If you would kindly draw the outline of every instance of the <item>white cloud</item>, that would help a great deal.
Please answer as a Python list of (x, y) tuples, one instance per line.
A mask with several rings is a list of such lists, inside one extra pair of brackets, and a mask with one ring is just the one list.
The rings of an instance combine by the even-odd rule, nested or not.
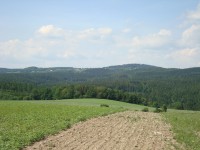
[(69, 58), (77, 55), (72, 51), (68, 50), (65, 51), (61, 51), (63, 52), (57, 54), (58, 58)]
[(129, 28), (126, 28), (122, 29), (123, 34), (124, 33), (128, 33), (131, 32), (131, 29)]
[[(182, 66), (189, 64), (199, 64), (197, 58), (200, 58), (199, 47), (198, 45), (200, 29), (199, 25), (194, 25), (187, 29), (183, 32), (178, 45), (172, 41), (173, 36), (170, 30), (164, 29), (159, 30), (157, 33), (141, 36), (134, 35), (134, 29), (122, 29), (113, 31), (112, 28), (107, 27), (97, 28), (90, 28), (78, 31), (71, 31), (51, 25), (47, 25), (39, 28), (34, 36), (29, 39), (23, 40), (18, 39), (0, 42), (0, 56), (1, 58), (0, 63), (10, 65), (7, 67), (17, 67), (40, 66), (42, 67), (57, 66), (92, 67), (98, 67), (110, 65), (130, 63), (145, 63), (154, 65), (169, 66), (168, 64)], [(173, 52), (171, 49), (172, 45), (179, 48)], [(191, 47), (185, 44), (180, 44), (181, 43), (188, 43)]]
[(200, 21), (200, 4), (199, 4), (196, 9), (197, 10), (189, 11), (185, 16), (185, 20), (182, 24), (184, 28), (180, 35), (180, 38), (177, 39), (174, 46), (174, 51), (170, 52), (167, 56), (173, 63), (174, 64), (180, 67), (184, 66), (185, 67), (190, 67), (199, 66), (200, 64), (200, 59), (199, 61), (200, 55)]
[(200, 44), (200, 25), (194, 25), (196, 24), (192, 25), (190, 26), (192, 27), (187, 28), (182, 34), (182, 36), (180, 42), (181, 45), (192, 47), (196, 47), (198, 46), (199, 48)]
[(172, 56), (174, 56), (174, 58), (180, 58), (184, 60), (187, 58), (191, 58), (189, 59), (193, 58), (193, 57), (198, 55), (199, 53), (197, 49), (193, 48), (189, 49), (191, 48), (187, 48), (185, 49), (179, 50), (173, 53), (172, 52)]
[(108, 35), (112, 33), (112, 29), (110, 28), (98, 28), (97, 30), (100, 35)]
[(110, 28), (96, 28), (98, 29), (92, 28), (88, 28), (90, 29), (86, 29), (84, 30), (79, 32), (78, 34), (78, 38), (81, 39), (86, 40), (84, 39), (89, 39), (93, 38), (100, 39), (105, 37), (111, 34), (112, 33), (112, 29)]
[(42, 26), (38, 31), (39, 34), (45, 36), (63, 36), (65, 33), (63, 29), (56, 27), (52, 25), (44, 25), (46, 26)]
[(158, 32), (159, 37), (160, 36), (171, 36), (171, 31), (170, 30), (162, 29)]
[[(91, 28), (80, 31), (71, 31), (53, 26), (54, 25), (47, 25), (39, 28), (36, 32), (37, 34), (31, 38), (26, 40), (19, 40), (19, 39), (0, 42), (0, 57), (5, 59), (0, 60), (1, 64), (10, 64), (12, 59), (12, 63), (11, 67), (18, 67), (22, 65), (29, 66), (36, 65), (41, 66), (50, 64), (51, 66), (55, 62), (54, 66), (65, 65), (70, 66), (68, 65), (74, 66), (74, 63), (78, 63), (81, 62), (81, 57), (82, 58), (93, 59), (95, 57), (99, 57), (98, 51), (106, 51), (110, 47), (108, 37), (110, 37), (112, 33), (112, 28)], [(86, 61), (88, 60), (84, 59), (82, 61)], [(79, 60), (75, 59), (79, 58)], [(81, 64), (85, 63), (80, 63)]]
[(200, 3), (197, 7), (197, 9), (193, 11), (191, 11), (187, 14), (187, 18), (190, 20), (200, 20)]
[(160, 48), (168, 44), (169, 44), (171, 35), (171, 31), (170, 30), (162, 29), (157, 33), (142, 37), (138, 37), (138, 36), (133, 37), (132, 42), (132, 46), (136, 48), (146, 48), (144, 49)]
[(181, 66), (188, 67), (192, 67), (199, 66), (200, 64), (200, 59), (199, 61), (200, 55), (200, 50), (196, 48), (187, 48), (183, 49), (177, 50), (171, 53), (167, 56), (169, 60), (178, 67), (183, 67)]

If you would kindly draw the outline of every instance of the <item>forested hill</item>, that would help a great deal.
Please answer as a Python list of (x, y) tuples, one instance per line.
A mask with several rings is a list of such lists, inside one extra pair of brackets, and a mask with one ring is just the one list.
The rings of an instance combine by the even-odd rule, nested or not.
[(181, 80), (179, 79), (189, 80), (198, 79), (200, 76), (200, 68), (177, 69), (175, 68), (163, 68), (149, 65), (141, 64), (128, 64), (124, 65), (113, 66), (100, 68), (82, 68), (62, 67), (42, 68), (34, 67), (30, 67), (22, 69), (14, 69), (0, 68), (0, 81), (11, 81), (26, 82), (38, 84), (43, 85), (52, 85), (70, 83), (80, 83), (91, 82), (95, 84), (105, 80), (114, 81), (120, 81), (124, 80), (131, 81), (137, 81), (158, 80), (169, 80), (174, 79)]
[[(62, 67), (42, 68), (32, 67), (21, 69), (12, 69), (0, 68), (0, 88), (1, 92), (0, 99), (5, 99), (12, 98), (11, 94), (17, 98), (21, 94), (15, 89), (21, 89), (16, 86), (29, 85), (29, 89), (24, 90), (24, 96), (30, 96), (26, 94), (32, 93), (36, 86), (37, 87), (49, 88), (54, 91), (56, 87), (77, 86), (87, 86), (95, 88), (102, 87), (117, 91), (136, 94), (145, 99), (141, 103), (148, 105), (161, 105), (165, 104), (171, 107), (181, 109), (187, 109), (200, 110), (200, 68), (191, 68), (183, 69), (169, 68), (165, 68), (142, 64), (129, 64), (125, 65), (122, 65), (105, 67), (101, 68), (82, 68)], [(87, 97), (87, 95), (82, 95), (83, 97)], [(108, 98), (105, 95), (104, 98)]]

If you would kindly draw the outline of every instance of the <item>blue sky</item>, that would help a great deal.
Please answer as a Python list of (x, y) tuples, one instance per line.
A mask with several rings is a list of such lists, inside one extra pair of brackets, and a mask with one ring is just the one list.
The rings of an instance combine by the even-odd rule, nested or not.
[(86, 67), (99, 67), (131, 63), (137, 63), (148, 64), (165, 67), (174, 67), (183, 68), (200, 66), (200, 0), (139, 0), (83, 0), (31, 0), (20, 0), (16, 1), (10, 0), (0, 0), (0, 67), (17, 68), (21, 68), (30, 66), (47, 67), (59, 66)]

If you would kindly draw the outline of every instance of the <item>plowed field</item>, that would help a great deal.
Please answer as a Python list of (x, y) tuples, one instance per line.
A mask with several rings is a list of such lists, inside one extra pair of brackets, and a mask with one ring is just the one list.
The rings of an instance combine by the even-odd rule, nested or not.
[[(161, 150), (176, 149), (181, 147), (174, 139), (173, 134), (170, 129), (170, 125), (166, 123), (163, 120), (160, 114), (147, 112), (141, 112), (127, 111), (114, 114), (108, 116), (95, 118), (87, 121), (78, 123), (65, 131), (63, 131), (56, 135), (47, 137), (47, 138), (30, 146), (25, 149), (28, 150), (47, 150), (51, 149), (56, 150)], [(180, 148), (183, 149), (183, 147)]]

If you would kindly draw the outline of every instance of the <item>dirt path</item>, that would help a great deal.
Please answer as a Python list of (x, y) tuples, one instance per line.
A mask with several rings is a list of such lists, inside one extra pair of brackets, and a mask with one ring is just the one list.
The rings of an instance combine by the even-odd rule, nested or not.
[(48, 138), (42, 141), (38, 142), (31, 146), (26, 148), (26, 150), (47, 150), (51, 149), (60, 150), (118, 150), (160, 150), (177, 149), (173, 146), (179, 146), (173, 138), (169, 125), (162, 121), (160, 114), (152, 113), (138, 112), (134, 112), (128, 111), (114, 114), (104, 117), (95, 118), (75, 125), (71, 128), (65, 131), (63, 131), (57, 135), (48, 137)]

